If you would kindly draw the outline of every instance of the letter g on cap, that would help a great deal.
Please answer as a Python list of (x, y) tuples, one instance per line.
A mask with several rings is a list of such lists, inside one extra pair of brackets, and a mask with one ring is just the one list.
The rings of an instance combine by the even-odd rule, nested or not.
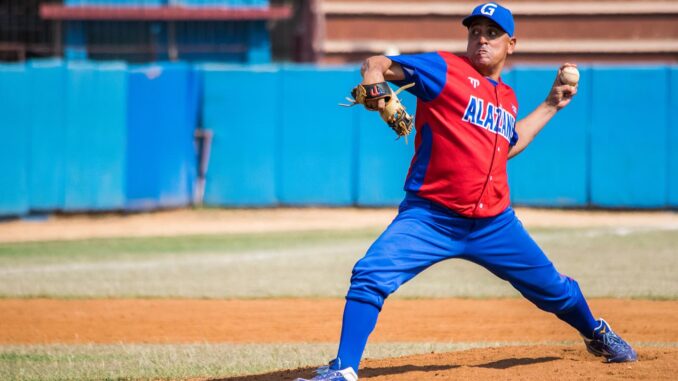
[(487, 3), (481, 8), (480, 12), (485, 15), (492, 16), (496, 9), (497, 5), (498, 4), (492, 3)]

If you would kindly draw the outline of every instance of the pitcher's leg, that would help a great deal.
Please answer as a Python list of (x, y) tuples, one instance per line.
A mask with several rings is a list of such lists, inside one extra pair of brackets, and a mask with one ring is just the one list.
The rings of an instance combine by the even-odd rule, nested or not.
[(353, 300), (348, 299), (346, 302), (343, 316), (342, 329), (337, 357), (332, 367), (337, 370), (349, 367), (358, 372), (361, 358), (369, 336), (375, 328), (380, 310), (374, 305)]
[(479, 223), (473, 233), (468, 247), (469, 259), (485, 267), (499, 277), (510, 282), (521, 294), (541, 309), (555, 314), (589, 338), (598, 325), (591, 312), (577, 282), (573, 279), (558, 272), (552, 263), (529, 235), (511, 209), (492, 220), (488, 219)]
[(394, 221), (370, 248), (364, 257), (356, 263), (353, 271), (343, 319), (341, 339), (337, 357), (332, 364), (332, 369), (342, 369), (350, 367), (357, 372), (367, 340), (376, 323), (378, 315), (386, 298), (403, 284), (433, 264), (463, 252), (463, 242), (451, 238), (460, 233), (451, 228), (448, 223), (440, 224), (449, 217), (425, 208), (410, 207), (402, 211)]
[(570, 325), (582, 334), (585, 338), (592, 338), (594, 330), (599, 324), (593, 316), (588, 304), (581, 291), (577, 282), (571, 278), (567, 277), (573, 283), (573, 287), (577, 288), (576, 296), (574, 297), (575, 303), (570, 309), (556, 313), (556, 316)]
[(430, 266), (440, 261), (457, 256), (464, 251), (465, 245), (463, 236), (468, 229), (462, 224), (468, 224), (467, 220), (461, 218), (448, 216), (438, 211), (425, 208), (410, 207), (400, 212), (393, 222), (368, 250), (365, 256), (357, 262), (353, 269), (350, 288), (345, 298), (374, 305), (380, 310), (386, 298), (402, 285)]
[(577, 282), (573, 279), (558, 272), (544, 253), (529, 235), (511, 209), (495, 218), (479, 222), (470, 237), (468, 259), (479, 263), (498, 276), (508, 281), (523, 295), (541, 309), (553, 313), (579, 331), (583, 337), (588, 350), (595, 355), (604, 356), (608, 362), (616, 362), (635, 361), (637, 356), (635, 352), (625, 341), (615, 334), (604, 320), (595, 320)]

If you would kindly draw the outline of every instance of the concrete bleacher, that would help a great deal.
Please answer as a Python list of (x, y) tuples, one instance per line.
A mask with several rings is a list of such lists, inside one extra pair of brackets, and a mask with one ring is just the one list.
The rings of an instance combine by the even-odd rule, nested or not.
[[(577, 62), (643, 62), (678, 63), (678, 1), (645, 1), (627, 0), (619, 1), (545, 0), (541, 1), (520, 1), (500, 2), (512, 10), (516, 20), (517, 51), (510, 63), (549, 62), (553, 63), (572, 59)], [(323, 62), (348, 62), (361, 60), (370, 55), (386, 53), (412, 53), (435, 50), (445, 50), (461, 53), (465, 52), (466, 40), (465, 29), (460, 26), (461, 19), (473, 9), (475, 2), (452, 2), (440, 0), (413, 1), (371, 0), (367, 1), (347, 0), (320, 0), (318, 7), (320, 26), (316, 46)]]

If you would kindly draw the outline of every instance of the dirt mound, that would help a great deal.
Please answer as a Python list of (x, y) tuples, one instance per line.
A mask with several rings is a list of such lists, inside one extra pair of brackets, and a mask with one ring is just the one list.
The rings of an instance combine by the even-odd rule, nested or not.
[[(459, 352), (426, 354), (393, 359), (373, 360), (368, 359), (362, 363), (361, 380), (387, 381), (464, 380), (537, 380), (541, 381), (556, 380), (675, 380), (675, 373), (678, 369), (678, 348), (639, 348), (640, 361), (635, 363), (615, 364), (607, 364), (586, 352), (583, 347), (527, 346), (525, 347), (507, 347), (476, 349)], [(288, 381), (300, 377), (309, 377), (314, 370), (306, 368), (258, 375), (211, 380), (216, 381)]]

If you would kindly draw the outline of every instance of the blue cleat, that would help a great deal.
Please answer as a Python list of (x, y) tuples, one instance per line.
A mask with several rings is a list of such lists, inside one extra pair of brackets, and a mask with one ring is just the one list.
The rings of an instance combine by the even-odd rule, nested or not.
[(316, 371), (317, 375), (310, 379), (297, 378), (295, 381), (358, 381), (358, 377), (352, 367), (347, 368), (339, 370), (332, 369), (336, 364), (336, 360), (332, 360), (328, 366), (321, 367)]
[(584, 337), (584, 341), (589, 352), (597, 356), (604, 356), (607, 363), (632, 362), (637, 360), (637, 355), (633, 348), (620, 337), (612, 331), (611, 327), (601, 318), (599, 327), (594, 330), (592, 340)]

